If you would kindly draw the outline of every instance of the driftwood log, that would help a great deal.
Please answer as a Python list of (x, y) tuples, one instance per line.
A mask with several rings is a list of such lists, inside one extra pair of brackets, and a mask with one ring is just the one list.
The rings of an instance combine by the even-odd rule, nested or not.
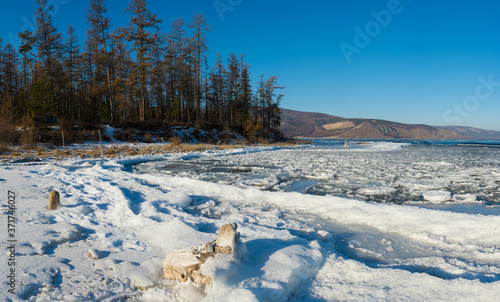
[(163, 263), (163, 273), (165, 278), (182, 282), (186, 282), (190, 280), (195, 283), (205, 285), (211, 284), (212, 281), (210, 277), (202, 275), (199, 270), (202, 264), (210, 257), (214, 257), (217, 253), (230, 254), (234, 254), (239, 238), (239, 234), (237, 231), (237, 223), (224, 224), (220, 229), (217, 237), (214, 241), (206, 243), (202, 248), (194, 247), (189, 251), (177, 251), (167, 254), (167, 255)]

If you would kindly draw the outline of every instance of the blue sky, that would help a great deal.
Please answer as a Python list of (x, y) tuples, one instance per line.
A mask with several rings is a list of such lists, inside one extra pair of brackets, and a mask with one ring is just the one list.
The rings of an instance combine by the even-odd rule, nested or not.
[[(195, 14), (200, 13), (206, 17), (213, 30), (209, 35), (210, 58), (212, 63), (217, 51), (225, 58), (232, 52), (245, 54), (255, 81), (262, 72), (267, 76), (277, 75), (282, 85), (286, 86), (282, 107), (296, 110), (320, 112), (346, 117), (373, 118), (408, 123), (423, 123), (433, 125), (446, 125), (457, 124), (489, 129), (500, 130), (500, 19), (498, 15), (500, 4), (494, 1), (371, 0), (321, 0), (309, 1), (287, 0), (184, 0), (180, 1), (148, 0), (148, 6), (163, 21), (162, 28), (168, 32), (173, 20), (180, 17), (187, 21)], [(9, 33), (16, 34), (27, 26), (25, 20), (32, 20), (36, 6), (34, 0), (2, 1), (0, 13), (0, 37), (4, 43), (9, 41)], [(80, 39), (83, 43), (86, 24), (87, 0), (50, 0), (57, 6), (54, 21), (59, 31), (65, 34), (67, 25), (73, 24)], [(114, 26), (127, 26), (129, 16), (123, 12), (128, 0), (107, 0), (108, 12)]]

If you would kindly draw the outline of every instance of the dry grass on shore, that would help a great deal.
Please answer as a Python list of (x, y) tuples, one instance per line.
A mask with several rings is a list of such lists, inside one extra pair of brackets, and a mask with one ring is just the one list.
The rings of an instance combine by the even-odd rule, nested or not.
[(213, 144), (203, 143), (191, 144), (174, 141), (168, 144), (160, 144), (156, 143), (146, 144), (124, 144), (106, 145), (103, 149), (98, 145), (84, 145), (65, 147), (67, 148), (42, 145), (18, 146), (13, 147), (4, 145), (0, 145), (0, 161), (12, 161), (25, 159), (40, 160), (60, 160), (70, 158), (79, 158), (84, 159), (101, 158), (103, 153), (105, 158), (113, 158), (127, 156), (136, 156), (166, 154), (168, 153), (199, 152), (213, 150), (223, 150), (241, 148), (256, 146), (288, 146), (301, 144), (301, 141), (294, 141), (270, 143), (251, 143), (243, 141), (229, 144)]

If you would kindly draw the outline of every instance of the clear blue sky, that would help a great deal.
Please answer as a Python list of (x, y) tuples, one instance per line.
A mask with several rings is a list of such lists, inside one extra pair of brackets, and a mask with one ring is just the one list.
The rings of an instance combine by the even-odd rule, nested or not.
[[(217, 51), (225, 58), (230, 52), (245, 53), (254, 79), (264, 72), (266, 76), (276, 75), (286, 88), (282, 107), (297, 110), (321, 112), (346, 117), (376, 118), (408, 123), (423, 123), (433, 125), (458, 124), (489, 129), (500, 130), (500, 3), (492, 0), (466, 1), (396, 0), (317, 0), (313, 1), (283, 0), (184, 0), (180, 1), (148, 0), (148, 6), (163, 21), (162, 28), (168, 32), (173, 20), (179, 17), (187, 21), (196, 13), (204, 14), (214, 31), (209, 34), (211, 64)], [(32, 20), (36, 6), (34, 0), (2, 1), (0, 13), (0, 36), (4, 43), (9, 41), (9, 33), (17, 33), (23, 29), (24, 20)], [(56, 5), (55, 23), (59, 31), (65, 33), (67, 25), (72, 24), (75, 28), (82, 43), (86, 26), (87, 0), (52, 0)], [(127, 6), (128, 0), (107, 0), (109, 15), (114, 26), (127, 26), (129, 16), (122, 11)]]

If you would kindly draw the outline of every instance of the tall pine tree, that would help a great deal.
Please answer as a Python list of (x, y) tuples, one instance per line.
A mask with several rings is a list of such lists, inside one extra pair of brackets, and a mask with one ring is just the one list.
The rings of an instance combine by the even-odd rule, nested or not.
[(146, 0), (131, 0), (126, 11), (130, 14), (126, 37), (129, 42), (132, 42), (136, 57), (135, 74), (138, 79), (138, 87), (136, 87), (139, 100), (139, 120), (144, 121), (146, 117), (147, 102), (148, 96), (148, 89), (149, 71), (151, 67), (151, 57), (149, 50), (155, 42), (155, 39), (149, 30), (154, 29), (159, 30), (158, 24), (162, 21), (157, 19), (155, 14), (148, 10)]
[[(53, 10), (53, 6), (49, 6), (47, 0), (36, 0), (38, 7), (37, 11), (35, 13), (36, 20), (35, 24), (37, 28), (34, 37), (34, 43), (38, 50), (38, 55), (43, 67), (42, 73), (46, 74), (48, 83), (45, 83), (43, 78), (34, 88), (38, 87), (49, 88), (51, 101), (44, 101), (42, 102), (53, 104), (54, 108), (50, 106), (42, 106), (51, 112), (44, 112), (43, 115), (55, 114), (55, 110), (57, 107), (58, 97), (57, 99), (58, 86), (58, 81), (61, 77), (61, 70), (58, 65), (59, 65), (58, 58), (60, 58), (60, 53), (63, 47), (62, 42), (62, 37), (53, 24), (51, 12)], [(43, 92), (37, 92), (37, 95), (46, 95), (45, 91)]]

